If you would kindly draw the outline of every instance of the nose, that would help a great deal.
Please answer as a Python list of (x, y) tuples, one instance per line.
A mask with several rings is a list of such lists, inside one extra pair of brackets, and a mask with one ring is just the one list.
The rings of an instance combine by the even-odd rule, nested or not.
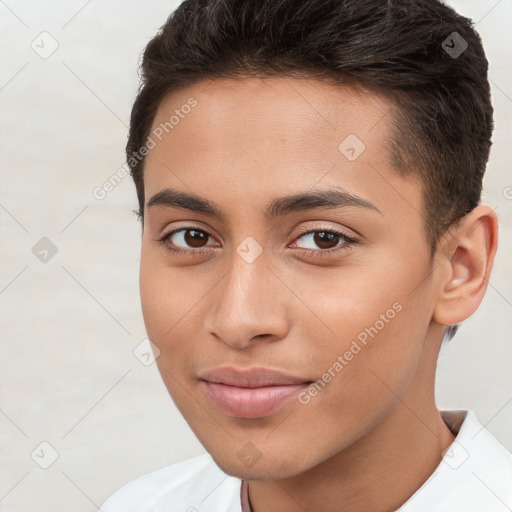
[(268, 260), (262, 254), (251, 263), (246, 262), (235, 253), (230, 270), (221, 280), (215, 288), (215, 293), (212, 298), (212, 306), (206, 316), (205, 325), (208, 332), (224, 342), (234, 348), (245, 348), (255, 341), (260, 340), (274, 341), (285, 337), (288, 329), (287, 298), (286, 288), (268, 265)]

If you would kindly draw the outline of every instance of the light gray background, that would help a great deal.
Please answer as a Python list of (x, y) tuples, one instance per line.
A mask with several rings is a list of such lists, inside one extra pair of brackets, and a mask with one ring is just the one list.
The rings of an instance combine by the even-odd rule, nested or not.
[[(1, 258), (0, 273), (0, 312), (2, 335), (0, 366), (0, 438), (1, 442), (0, 503), (1, 511), (93, 511), (111, 493), (133, 477), (204, 452), (168, 396), (155, 365), (144, 366), (132, 352), (145, 336), (138, 293), (140, 227), (132, 210), (137, 207), (134, 188), (128, 176), (101, 201), (91, 194), (122, 166), (130, 108), (138, 85), (137, 67), (140, 52), (178, 2), (128, 0), (28, 1), (0, 1), (1, 62), (0, 67), (1, 178), (0, 201)], [(496, 126), (494, 145), (486, 179), (484, 201), (498, 209), (501, 232), (500, 248), (488, 292), (480, 310), (464, 324), (454, 340), (442, 349), (438, 369), (437, 403), (441, 409), (473, 409), (481, 421), (508, 449), (512, 449), (512, 393), (510, 333), (512, 329), (512, 225), (512, 176), (510, 170), (512, 115), (511, 36), (512, 0), (460, 0), (447, 2), (476, 22), (489, 58)], [(31, 251), (42, 237), (48, 237), (59, 251), (44, 264)], [(39, 52), (51, 50), (50, 36), (38, 36), (46, 30), (60, 46), (45, 60), (31, 48), (32, 40)], [(51, 462), (52, 449), (42, 443), (47, 441), (59, 455), (46, 471), (37, 465)]]

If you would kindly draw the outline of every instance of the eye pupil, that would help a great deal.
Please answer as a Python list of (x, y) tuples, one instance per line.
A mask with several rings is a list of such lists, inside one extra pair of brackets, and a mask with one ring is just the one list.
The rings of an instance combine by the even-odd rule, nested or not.
[[(202, 247), (201, 242), (206, 241), (209, 235), (203, 231), (192, 229), (187, 229), (185, 232), (184, 238), (187, 244), (192, 247)], [(189, 233), (191, 234), (189, 237)]]
[[(329, 232), (321, 231), (317, 231), (314, 236), (314, 241), (317, 246), (323, 248), (327, 249), (333, 246), (336, 246), (338, 242), (340, 237), (338, 234)], [(334, 239), (334, 245), (332, 243)]]

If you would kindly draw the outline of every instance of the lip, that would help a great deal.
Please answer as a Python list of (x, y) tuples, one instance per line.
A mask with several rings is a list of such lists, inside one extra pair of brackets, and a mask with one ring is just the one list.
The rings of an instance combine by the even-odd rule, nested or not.
[(211, 370), (204, 373), (199, 377), (206, 394), (217, 407), (228, 415), (245, 418), (256, 418), (270, 415), (294, 399), (299, 393), (310, 385), (313, 381), (298, 377), (288, 375), (275, 370), (264, 368), (252, 368), (248, 370), (240, 370), (230, 367), (224, 367)]

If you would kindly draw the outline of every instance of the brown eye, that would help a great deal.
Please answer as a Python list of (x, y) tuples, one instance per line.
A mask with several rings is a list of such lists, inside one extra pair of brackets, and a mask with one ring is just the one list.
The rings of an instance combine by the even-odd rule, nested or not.
[[(326, 250), (331, 249), (339, 245), (340, 240), (346, 242), (348, 237), (341, 233), (330, 231), (324, 231), (319, 230), (315, 231), (311, 231), (300, 236), (298, 240), (304, 240), (309, 242), (310, 247), (304, 247), (307, 249), (315, 250), (322, 249)], [(316, 247), (311, 247), (311, 245), (315, 245)]]
[(167, 247), (171, 252), (192, 253), (210, 249), (207, 244), (209, 238), (213, 238), (208, 232), (191, 227), (182, 229), (172, 231), (162, 237), (159, 241)]
[(194, 229), (184, 229), (185, 233), (186, 233), (183, 237), (185, 243), (194, 248), (199, 248), (204, 246), (204, 242), (207, 242), (209, 235), (205, 232), (200, 230)]
[(322, 249), (328, 249), (337, 246), (340, 239), (340, 235), (331, 232), (319, 231), (321, 232), (316, 232), (313, 238), (314, 242)]

